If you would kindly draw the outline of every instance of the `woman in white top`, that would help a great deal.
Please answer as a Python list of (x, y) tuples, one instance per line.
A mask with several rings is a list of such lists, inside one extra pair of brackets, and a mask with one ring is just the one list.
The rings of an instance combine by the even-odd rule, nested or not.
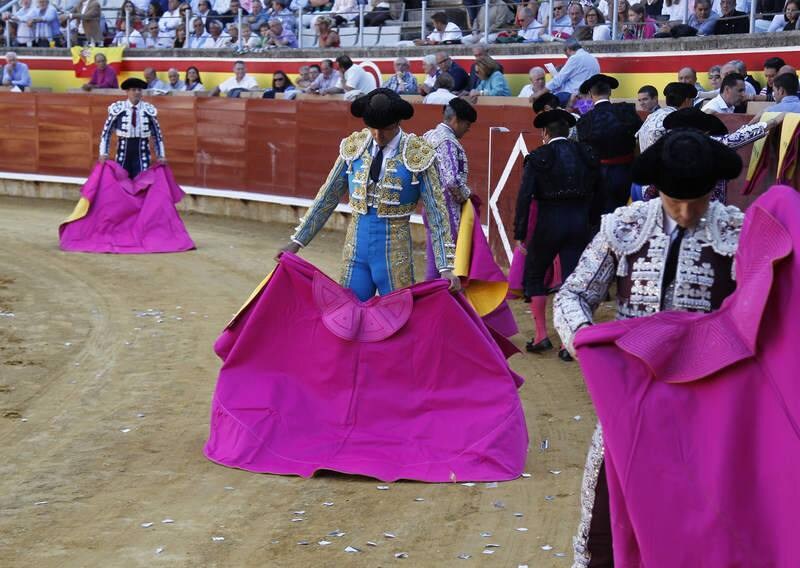
[(694, 0), (664, 0), (661, 14), (668, 16), (668, 21), (673, 22), (683, 22), (685, 16), (687, 17), (694, 13)]
[(592, 41), (605, 41), (611, 39), (611, 29), (606, 23), (603, 13), (598, 8), (592, 7), (586, 10), (584, 17), (585, 24), (592, 29)]

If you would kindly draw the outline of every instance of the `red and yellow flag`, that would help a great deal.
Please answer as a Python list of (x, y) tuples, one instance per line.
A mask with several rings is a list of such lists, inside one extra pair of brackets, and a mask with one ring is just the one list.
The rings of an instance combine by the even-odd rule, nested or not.
[(121, 70), (121, 65), (123, 57), (123, 47), (84, 47), (76, 46), (71, 48), (72, 61), (76, 77), (90, 77), (95, 69), (94, 59), (96, 55), (101, 53), (105, 55), (108, 63), (118, 74)]

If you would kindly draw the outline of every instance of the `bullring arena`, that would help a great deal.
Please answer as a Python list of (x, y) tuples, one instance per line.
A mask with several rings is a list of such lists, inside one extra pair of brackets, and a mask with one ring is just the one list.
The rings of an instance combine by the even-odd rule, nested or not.
[[(29, 63), (35, 79), (54, 92), (0, 93), (0, 113), (12, 127), (0, 141), (0, 436), (3, 458), (0, 480), (0, 567), (112, 566), (418, 566), (570, 566), (586, 449), (596, 421), (578, 365), (560, 362), (554, 351), (541, 356), (524, 353), (524, 344), (534, 331), (525, 303), (510, 302), (521, 331), (512, 341), (523, 352), (510, 358), (511, 368), (527, 380), (520, 391), (531, 441), (524, 476), (511, 482), (431, 484), (403, 481), (387, 484), (364, 477), (325, 472), (310, 479), (245, 472), (214, 464), (201, 453), (209, 429), (209, 405), (221, 364), (211, 348), (223, 328), (267, 271), (333, 163), (340, 138), (359, 127), (344, 101), (276, 100), (175, 97), (147, 97), (159, 110), (171, 169), (187, 194), (178, 209), (198, 249), (181, 254), (97, 255), (60, 252), (56, 227), (71, 211), (93, 163), (107, 105), (123, 95), (66, 93), (84, 81), (73, 76), (67, 52), (17, 49), (20, 59)], [(479, 120), (464, 142), (470, 161), (470, 184), (486, 205), (482, 221), (499, 264), (508, 268), (511, 224), (524, 153), (540, 144), (529, 107), (500, 103), (478, 105)], [(790, 64), (800, 64), (795, 35), (770, 38), (755, 36), (742, 39), (696, 38), (677, 40), (669, 52), (645, 51), (641, 41), (592, 46), (604, 72), (621, 75), (621, 98), (635, 98), (636, 87), (648, 81), (660, 89), (694, 56), (699, 70), (738, 56), (758, 76), (764, 58), (780, 53)], [(162, 76), (168, 67), (195, 64), (215, 78), (226, 75), (235, 58), (221, 52), (206, 60), (173, 51), (155, 54), (132, 49), (122, 60), (120, 80), (154, 64)], [(337, 277), (349, 210), (344, 205), (302, 256), (328, 274)], [(528, 68), (541, 62), (563, 63), (561, 52), (551, 46), (505, 47), (492, 50), (520, 88)], [(280, 67), (292, 75), (299, 63), (317, 61), (321, 52), (307, 49), (284, 60), (242, 55), (263, 80)], [(419, 50), (348, 50), (355, 60), (373, 59), (385, 78), (398, 51), (410, 57), (413, 73), (421, 73)], [(408, 128), (417, 134), (435, 126), (442, 111), (415, 103), (417, 113)], [(731, 202), (746, 207), (767, 185), (743, 197), (744, 179), (731, 183)], [(425, 262), (422, 226), (416, 223), (415, 252), (418, 276)], [(728, 126), (750, 121), (752, 114), (724, 117)], [(467, 48), (453, 47), (453, 53), (467, 65), (471, 57)], [(614, 305), (603, 304), (600, 319), (611, 319)]]

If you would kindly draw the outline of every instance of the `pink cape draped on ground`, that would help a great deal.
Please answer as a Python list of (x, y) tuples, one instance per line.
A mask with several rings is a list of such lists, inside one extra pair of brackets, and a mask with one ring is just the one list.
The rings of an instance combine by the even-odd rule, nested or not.
[(183, 192), (175, 181), (171, 171), (165, 164), (156, 165), (141, 173), (132, 181), (128, 176), (127, 171), (114, 161), (108, 160), (97, 164), (81, 191), (81, 198), (72, 215), (59, 226), (60, 245), (63, 250), (79, 252), (128, 254), (178, 252), (194, 249), (195, 245), (186, 230), (175, 207), (183, 196)]
[(511, 480), (519, 476), (524, 468), (528, 443), (525, 418), (517, 390), (523, 380), (510, 369), (500, 348), (475, 312), (462, 297), (450, 294), (445, 280), (424, 282), (363, 303), (307, 262), (286, 252), (271, 276), (218, 339), (214, 349), (223, 361), (212, 404), (210, 434), (205, 450), (207, 458), (224, 465), (256, 472), (310, 476), (320, 469), (371, 476), (384, 481), (407, 479), (430, 482)]
[(736, 259), (737, 289), (717, 312), (705, 315), (673, 312), (586, 328), (577, 334), (576, 349), (604, 434), (606, 467), (611, 509), (615, 564), (626, 567), (668, 568), (721, 567), (797, 567), (797, 512), (800, 508), (800, 382), (798, 376), (800, 325), (796, 307), (800, 304), (800, 195), (789, 187), (777, 186), (756, 200), (748, 210)]

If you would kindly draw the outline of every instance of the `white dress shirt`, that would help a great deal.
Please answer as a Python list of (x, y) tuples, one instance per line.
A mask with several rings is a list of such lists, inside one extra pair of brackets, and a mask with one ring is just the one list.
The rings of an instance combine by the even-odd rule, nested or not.
[[(387, 161), (393, 158), (397, 153), (399, 144), (402, 134), (402, 128), (398, 133), (383, 149), (383, 160), (380, 173), (380, 179), (382, 179), (385, 173)], [(370, 154), (374, 159), (379, 149), (377, 143), (373, 140), (370, 150)]]
[(727, 114), (734, 113), (734, 106), (729, 106), (724, 100), (721, 94), (715, 97), (708, 102), (702, 109), (705, 112), (710, 114), (714, 113)]
[(458, 25), (453, 22), (448, 22), (444, 31), (440, 32), (435, 30), (427, 36), (428, 40), (440, 43), (447, 41), (451, 41), (460, 40), (462, 37), (462, 31)]
[(423, 104), (438, 104), (442, 105), (447, 104), (451, 100), (458, 97), (448, 90), (443, 88), (439, 88), (427, 95), (423, 100)]

